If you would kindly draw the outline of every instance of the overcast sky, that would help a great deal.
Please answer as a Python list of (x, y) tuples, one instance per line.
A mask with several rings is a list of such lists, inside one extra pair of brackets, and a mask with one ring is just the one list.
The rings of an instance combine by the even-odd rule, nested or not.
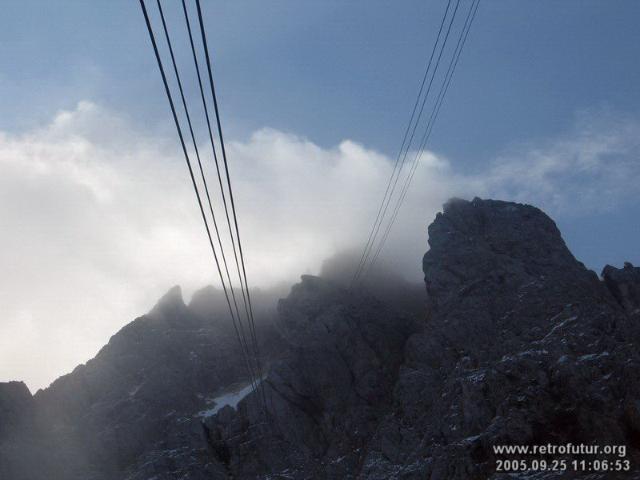
[[(215, 281), (205, 237), (137, 1), (5, 1), (0, 22), (0, 267), (0, 381), (24, 379), (34, 392), (93, 356), (120, 327), (146, 311), (170, 286), (181, 283), (187, 297), (195, 289)], [(323, 259), (342, 249), (357, 248), (364, 240), (401, 141), (422, 72), (446, 1), (244, 1), (203, 1), (214, 62), (251, 283), (259, 287), (294, 279), (303, 273), (317, 273)], [(640, 124), (639, 3), (634, 1), (483, 1), (438, 122), (386, 251), (389, 262), (410, 280), (421, 280), (420, 259), (427, 247), (426, 226), (449, 196), (501, 198), (533, 203), (553, 215), (575, 255), (598, 273), (606, 262), (620, 266), (625, 259), (640, 264)], [(178, 2), (165, 1), (169, 28), (184, 35)], [(189, 70), (188, 53), (179, 42), (176, 53), (185, 71)], [(196, 101), (195, 83), (189, 82), (187, 94)]]

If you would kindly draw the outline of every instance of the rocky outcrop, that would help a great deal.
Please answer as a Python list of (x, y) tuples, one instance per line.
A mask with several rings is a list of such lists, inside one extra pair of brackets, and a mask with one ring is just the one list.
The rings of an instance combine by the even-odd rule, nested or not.
[(36, 433), (33, 423), (34, 407), (33, 397), (24, 382), (7, 382), (0, 384), (0, 478), (21, 480), (27, 477), (14, 475), (18, 466), (33, 461), (35, 457), (30, 442), (24, 442), (25, 439), (35, 437)]
[[(475, 199), (471, 202), (451, 200), (429, 228), (429, 249), (423, 262), (430, 308), (424, 332), (413, 336), (407, 344), (406, 357), (395, 391), (394, 408), (380, 426), (364, 463), (361, 476), (372, 479), (395, 478), (461, 479), (499, 477), (495, 470), (497, 457), (493, 451), (493, 445), (572, 444), (628, 445), (630, 449), (638, 449), (637, 403), (640, 393), (640, 358), (635, 344), (640, 338), (637, 322), (632, 321), (598, 278), (571, 255), (552, 220), (535, 207), (504, 202)], [(556, 478), (562, 471), (536, 477)], [(589, 478), (610, 478), (607, 473)]]
[[(286, 343), (287, 349), (283, 359), (273, 365), (264, 384), (268, 414), (265, 420), (257, 402), (246, 401), (237, 412), (224, 411), (206, 422), (215, 451), (225, 453), (216, 457), (226, 465), (229, 472), (242, 478), (257, 478), (267, 473), (284, 476), (279, 478), (351, 478), (358, 471), (363, 451), (382, 417), (390, 406), (398, 370), (403, 361), (403, 351), (406, 340), (416, 327), (414, 322), (372, 298), (351, 293), (325, 280), (303, 275), (302, 282), (293, 288), (288, 298), (279, 302), (279, 330)], [(251, 427), (260, 425), (258, 434)]]
[[(199, 412), (209, 409), (218, 392), (230, 385), (247, 381), (245, 365), (224, 304), (218, 302), (219, 292), (211, 288), (195, 293), (192, 306), (185, 305), (179, 287), (173, 287), (150, 312), (122, 328), (94, 358), (32, 397), (24, 385), (16, 383), (0, 385), (0, 425), (3, 430), (10, 426), (18, 413), (30, 408), (31, 427), (16, 429), (9, 435), (0, 435), (0, 479), (94, 480), (168, 478), (209, 479), (216, 469), (211, 457)], [(271, 321), (263, 321), (258, 324), (258, 338), (263, 340), (264, 354), (277, 357), (277, 337)]]
[(7, 435), (10, 431), (20, 427), (32, 414), (33, 408), (33, 398), (27, 386), (22, 382), (13, 381), (11, 382), (0, 383), (0, 437)]
[(602, 277), (605, 283), (613, 295), (628, 313), (636, 315), (640, 314), (640, 267), (634, 267), (631, 263), (626, 262), (621, 270), (609, 265), (605, 266), (602, 272)]
[[(417, 324), (400, 320), (397, 314), (355, 294), (326, 285), (319, 279), (306, 278), (281, 305), (280, 324), (290, 352), (269, 372), (267, 408), (275, 426), (251, 432), (251, 425), (260, 425), (258, 403), (249, 399), (237, 412), (225, 411), (208, 421), (209, 436), (231, 478), (303, 478), (416, 479), (449, 480), (498, 478), (494, 445), (576, 444), (625, 445), (632, 465), (638, 465), (640, 376), (640, 359), (635, 344), (640, 338), (637, 323), (598, 277), (572, 256), (553, 221), (535, 207), (505, 202), (475, 199), (449, 201), (429, 229), (429, 249), (423, 261), (427, 294), (427, 315)], [(541, 472), (534, 478), (577, 478), (580, 472)], [(362, 329), (369, 329), (372, 335), (360, 343)], [(589, 478), (612, 478), (610, 473), (592, 474)]]

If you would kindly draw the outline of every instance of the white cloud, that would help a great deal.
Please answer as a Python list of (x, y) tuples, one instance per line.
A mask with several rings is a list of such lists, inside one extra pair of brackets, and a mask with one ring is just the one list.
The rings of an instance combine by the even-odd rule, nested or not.
[[(217, 284), (210, 253), (184, 163), (175, 138), (157, 138), (133, 127), (125, 117), (82, 101), (75, 110), (59, 113), (48, 126), (20, 135), (0, 133), (0, 215), (2, 279), (0, 285), (0, 380), (25, 379), (32, 388), (41, 387), (92, 356), (118, 328), (150, 308), (157, 298), (175, 283), (192, 290), (208, 283)], [(228, 149), (250, 281), (254, 287), (294, 279), (304, 272), (318, 273), (323, 258), (363, 243), (390, 172), (391, 160), (348, 139), (333, 149), (324, 149), (303, 138), (264, 128), (247, 140), (230, 142)], [(446, 159), (426, 151), (417, 171), (412, 188), (386, 250), (389, 259), (410, 278), (420, 279), (420, 259), (426, 247), (426, 226), (448, 196), (500, 196), (535, 203), (553, 211), (567, 211), (577, 204), (582, 211), (610, 207), (638, 193), (640, 169), (634, 156), (638, 145), (638, 124), (628, 119), (612, 122), (583, 121), (573, 133), (541, 147), (523, 146), (500, 158), (481, 176), (466, 176), (454, 171)], [(216, 183), (209, 149), (201, 147), (212, 188)]]
[(610, 210), (623, 201), (636, 199), (640, 189), (640, 124), (637, 120), (605, 111), (585, 111), (580, 114), (572, 132), (546, 142), (542, 145), (520, 145), (498, 158), (489, 171), (484, 181), (489, 191), (494, 194), (520, 201), (534, 202), (551, 213), (571, 215)]

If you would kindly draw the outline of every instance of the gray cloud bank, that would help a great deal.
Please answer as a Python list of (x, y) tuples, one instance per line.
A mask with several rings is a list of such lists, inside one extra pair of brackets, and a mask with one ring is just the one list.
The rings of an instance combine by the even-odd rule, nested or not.
[[(118, 328), (145, 311), (171, 286), (179, 283), (188, 292), (207, 284), (217, 284), (204, 232), (184, 164), (174, 138), (155, 138), (135, 128), (121, 115), (83, 101), (72, 111), (60, 112), (48, 125), (23, 134), (0, 133), (0, 229), (2, 233), (0, 295), (0, 380), (25, 379), (32, 389), (43, 387), (63, 373), (91, 357)], [(349, 139), (327, 150), (301, 137), (264, 128), (245, 140), (228, 144), (250, 282), (261, 287), (293, 281), (302, 273), (319, 273), (323, 260), (338, 252), (357, 249), (364, 241), (391, 169), (392, 160)], [(426, 248), (426, 227), (447, 197), (492, 196), (534, 203), (550, 211), (582, 214), (611, 208), (640, 193), (640, 164), (636, 156), (640, 139), (640, 126), (635, 119), (585, 113), (572, 131), (541, 145), (519, 145), (499, 157), (480, 175), (465, 175), (455, 170), (448, 159), (429, 151), (423, 155), (407, 200), (385, 250), (385, 261), (410, 280), (420, 279), (420, 259)], [(210, 159), (206, 157), (209, 173), (213, 174)]]

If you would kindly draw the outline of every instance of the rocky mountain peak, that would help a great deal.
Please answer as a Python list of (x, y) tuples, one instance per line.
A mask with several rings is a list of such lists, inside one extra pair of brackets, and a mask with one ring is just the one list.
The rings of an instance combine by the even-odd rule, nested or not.
[[(271, 478), (454, 480), (506, 478), (496, 474), (494, 445), (593, 444), (626, 446), (634, 469), (640, 462), (640, 355), (636, 348), (639, 341), (640, 268), (626, 263), (623, 268), (605, 267), (601, 279), (572, 256), (553, 220), (534, 206), (476, 198), (471, 201), (451, 199), (429, 227), (429, 250), (422, 258), (428, 304), (424, 309), (424, 287), (386, 280), (409, 294), (374, 295), (385, 290), (384, 277), (376, 288), (347, 290), (336, 280), (305, 275), (278, 304), (276, 321), (257, 325), (266, 371), (259, 393), (251, 392), (243, 357), (226, 316), (224, 294), (210, 287), (199, 291), (186, 307), (179, 286), (170, 290), (150, 313), (126, 325), (96, 357), (32, 398), (23, 384), (0, 384), (0, 475), (2, 479), (126, 480), (211, 480)], [(256, 291), (255, 304), (263, 312), (272, 312), (274, 298)], [(32, 427), (7, 422), (20, 417), (38, 419)], [(555, 472), (539, 472), (538, 480), (564, 479)], [(591, 472), (590, 480), (612, 478), (605, 472)], [(35, 415), (20, 413), (33, 404)], [(640, 478), (638, 469), (624, 478)]]
[(28, 388), (24, 382), (12, 381), (10, 382), (0, 382), (0, 436), (11, 428), (19, 425), (33, 412), (33, 398)]
[(0, 382), (0, 411), (3, 412), (11, 410), (14, 405), (19, 405), (27, 403), (31, 400), (32, 396), (28, 388), (24, 382), (18, 381), (11, 381), (9, 382)]
[[(266, 383), (271, 412), (279, 429), (264, 439), (242, 432), (241, 425), (258, 421), (249, 401), (223, 418), (211, 418), (208, 425), (214, 450), (227, 452), (222, 460), (230, 476), (253, 479), (265, 472), (294, 478), (411, 479), (450, 480), (494, 478), (495, 458), (493, 444), (591, 443), (629, 444), (640, 433), (636, 398), (640, 384), (633, 372), (640, 366), (640, 358), (629, 341), (640, 338), (637, 322), (631, 321), (604, 283), (572, 256), (554, 222), (537, 207), (477, 198), (471, 201), (450, 200), (429, 228), (429, 249), (423, 261), (429, 309), (413, 330), (397, 328), (403, 324), (396, 311), (316, 278), (306, 276), (280, 304), (280, 324), (288, 345), (284, 359), (271, 370)], [(382, 364), (391, 367), (372, 375)], [(628, 266), (625, 276), (633, 273)]]
[[(567, 280), (576, 276), (591, 282), (597, 281), (596, 275), (586, 270), (582, 264), (576, 260), (566, 246), (556, 225), (547, 215), (535, 207), (508, 202), (475, 198), (471, 201), (456, 199), (448, 201), (428, 229), (430, 250), (423, 257), (423, 270), (431, 307), (436, 309), (456, 297), (459, 289), (482, 288), (490, 283), (499, 290), (517, 288), (519, 283), (535, 281), (552, 276), (559, 280), (558, 275), (564, 275)], [(470, 279), (477, 283), (472, 287)]]
[(629, 262), (625, 262), (623, 268), (619, 269), (609, 265), (605, 266), (602, 272), (602, 277), (605, 283), (613, 295), (629, 314), (640, 314), (640, 267), (635, 267)]
[(166, 319), (174, 318), (180, 315), (186, 308), (182, 294), (182, 290), (179, 285), (175, 285), (164, 294), (148, 314), (151, 317)]

